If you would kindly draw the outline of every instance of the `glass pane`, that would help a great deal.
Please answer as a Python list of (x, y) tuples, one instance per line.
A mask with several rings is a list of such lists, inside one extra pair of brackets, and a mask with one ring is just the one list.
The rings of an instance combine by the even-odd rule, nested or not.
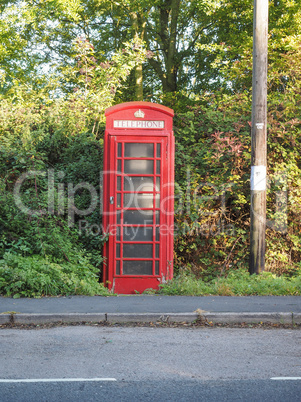
[(120, 258), (120, 243), (116, 243), (116, 258)]
[(156, 211), (156, 224), (159, 225), (160, 223), (160, 211)]
[(140, 192), (149, 191), (153, 191), (154, 184), (153, 183), (153, 178), (151, 177), (142, 177), (139, 176), (135, 177), (125, 177), (124, 182), (124, 190), (127, 191), (142, 191)]
[(153, 248), (152, 244), (123, 244), (123, 257), (126, 258), (152, 258), (153, 256)]
[(157, 144), (157, 150), (156, 154), (157, 158), (160, 158), (161, 156), (161, 144)]
[(160, 208), (160, 196), (158, 193), (155, 197), (155, 206), (156, 208)]
[(122, 155), (122, 144), (120, 143), (118, 143), (118, 149), (117, 153), (118, 157), (121, 157)]
[(160, 174), (160, 162), (158, 159), (156, 162), (156, 174)]
[(124, 212), (124, 224), (143, 225), (149, 225), (153, 224), (153, 211), (147, 211), (131, 210), (127, 210), (125, 211)]
[(119, 192), (117, 195), (117, 207), (120, 208), (121, 206), (121, 195)]
[(120, 275), (120, 261), (118, 260), (116, 260), (116, 274), (119, 275)]
[(155, 258), (159, 258), (159, 251), (160, 245), (158, 244), (156, 244), (156, 251)]
[(156, 229), (156, 235), (155, 238), (156, 236), (156, 241), (160, 241), (160, 230), (158, 226)]
[(153, 194), (148, 194), (150, 193), (143, 194), (125, 193), (124, 196), (124, 208), (153, 208)]
[(121, 221), (121, 211), (117, 211), (117, 225), (120, 225)]
[(160, 191), (160, 177), (157, 177), (156, 180), (156, 191)]
[(120, 166), (122, 166), (121, 162), (123, 161), (119, 160), (118, 159), (117, 166), (117, 170), (118, 172), (122, 172), (122, 167)]
[(155, 275), (159, 275), (159, 261), (155, 261)]
[(125, 260), (123, 263), (123, 274), (128, 275), (151, 275), (153, 274), (152, 269), (152, 265), (153, 267), (152, 261), (143, 261), (135, 260), (133, 261), (129, 260)]
[(120, 227), (117, 227), (116, 232), (116, 240), (119, 241), (120, 241)]
[(153, 228), (151, 227), (142, 227), (128, 226), (123, 228), (123, 240), (126, 241), (152, 241), (153, 239)]
[(119, 176), (117, 176), (117, 191), (121, 191), (121, 177)]
[(129, 174), (153, 174), (154, 168), (154, 161), (152, 160), (124, 160), (124, 173)]
[(153, 157), (154, 155), (154, 144), (144, 143), (125, 143), (125, 147), (124, 154), (125, 157), (134, 157), (138, 158), (147, 157)]

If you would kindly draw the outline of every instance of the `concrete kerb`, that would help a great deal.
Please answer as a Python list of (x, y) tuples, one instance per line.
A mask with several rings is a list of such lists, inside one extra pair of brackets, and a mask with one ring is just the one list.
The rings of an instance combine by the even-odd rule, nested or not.
[(20, 324), (40, 324), (57, 323), (55, 322), (64, 323), (68, 323), (91, 322), (101, 322), (106, 321), (106, 313), (70, 313), (52, 314), (48, 314), (45, 313), (41, 314), (13, 314), (13, 323)]
[(225, 324), (230, 324), (245, 323), (249, 324), (256, 323), (265, 323), (288, 324), (298, 323), (301, 321), (301, 317), (298, 317), (296, 322), (294, 319), (294, 313), (282, 313), (284, 312), (276, 313), (250, 313), (246, 312), (236, 313), (229, 313), (203, 313), (202, 316), (206, 321), (214, 323)]
[(286, 313), (282, 312), (278, 313), (233, 313), (228, 312), (224, 313), (202, 312), (203, 313), (194, 312), (192, 313), (77, 313), (45, 314), (10, 313), (0, 314), (0, 325), (12, 323), (21, 324), (33, 324), (38, 325), (52, 323), (66, 323), (95, 322), (93, 323), (107, 322), (113, 324), (136, 323), (164, 322), (169, 323), (191, 323), (200, 320), (206, 322), (217, 324), (263, 323), (290, 324), (301, 324), (301, 313)]
[(175, 323), (184, 322), (191, 323), (197, 320), (199, 316), (197, 313), (193, 312), (194, 313), (107, 313), (107, 321), (111, 323), (117, 323), (138, 322), (177, 322)]
[(11, 322), (11, 314), (7, 313), (3, 314), (0, 314), (0, 325), (2, 325), (7, 324)]

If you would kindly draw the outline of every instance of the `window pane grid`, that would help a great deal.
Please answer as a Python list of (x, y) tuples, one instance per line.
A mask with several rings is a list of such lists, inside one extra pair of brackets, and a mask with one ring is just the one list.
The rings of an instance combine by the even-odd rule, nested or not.
[(124, 157), (135, 158), (146, 158), (144, 157), (153, 158), (154, 156), (154, 144), (152, 143), (145, 143), (129, 142), (124, 144)]
[(123, 157), (122, 159), (126, 161), (130, 160), (128, 161), (135, 160), (133, 161), (149, 160), (153, 161), (155, 159), (152, 157), (139, 157), (141, 158), (137, 157)]
[[(136, 277), (141, 275), (146, 276), (160, 276), (160, 272), (159, 268), (160, 264), (160, 262), (157, 258), (154, 262), (152, 259), (138, 259), (136, 260), (123, 258), (123, 260), (116, 259), (116, 276), (129, 276)], [(139, 263), (140, 260), (142, 264), (147, 264), (147, 272), (143, 273), (144, 272), (136, 273), (130, 272), (127, 266), (127, 264), (131, 263), (132, 269), (135, 268), (135, 263)], [(123, 267), (123, 265), (122, 260), (125, 264), (125, 273), (124, 270), (120, 267)], [(153, 271), (153, 265), (155, 269), (155, 270), (154, 274)]]
[[(159, 275), (159, 258), (160, 238), (158, 225), (160, 224), (160, 195), (161, 161), (162, 151), (161, 143), (150, 144), (150, 143), (138, 143), (131, 142), (129, 143), (121, 141), (117, 147), (117, 168), (118, 173), (116, 185), (116, 199), (117, 213), (119, 214), (116, 238), (119, 242), (116, 245), (116, 274), (120, 275), (135, 276), (148, 276)], [(137, 251), (135, 251), (135, 245), (137, 245)], [(140, 154), (136, 153), (138, 150)]]
[(124, 257), (123, 256), (122, 261), (131, 261), (135, 262), (144, 261), (153, 261), (153, 258), (140, 258), (128, 257)]

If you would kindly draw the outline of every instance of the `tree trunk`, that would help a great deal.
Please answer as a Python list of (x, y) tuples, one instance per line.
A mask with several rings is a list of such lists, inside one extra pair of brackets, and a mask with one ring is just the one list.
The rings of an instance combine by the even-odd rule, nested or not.
[[(164, 93), (177, 91), (177, 79), (178, 69), (177, 52), (178, 20), (181, 0), (164, 0), (159, 7), (158, 23), (156, 33), (156, 40), (163, 55), (163, 59), (155, 58), (155, 57), (148, 60), (149, 63), (155, 71), (162, 84), (163, 91)], [(147, 31), (144, 34), (147, 45), (149, 49), (152, 48), (150, 36)]]
[(177, 29), (178, 23), (179, 11), (181, 0), (171, 0), (170, 17), (170, 23), (169, 36), (167, 56), (166, 66), (167, 78), (167, 92), (175, 92), (177, 89), (177, 67), (176, 63), (177, 45)]
[[(135, 97), (137, 101), (143, 101), (143, 67), (142, 62), (135, 67)], [(135, 35), (140, 36), (140, 38), (143, 42), (144, 38), (145, 26), (145, 22), (143, 21), (139, 21), (141, 20), (136, 12), (132, 12), (131, 15), (133, 26), (135, 33)]]

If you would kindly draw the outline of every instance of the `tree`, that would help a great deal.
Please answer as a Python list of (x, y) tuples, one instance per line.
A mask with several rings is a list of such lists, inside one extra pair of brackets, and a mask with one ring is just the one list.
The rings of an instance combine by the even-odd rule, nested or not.
[[(231, 93), (237, 92), (250, 91), (252, 86), (252, 54), (253, 40), (252, 36), (253, 24), (253, 0), (241, 1), (242, 0), (227, 1), (224, 2), (224, 8), (219, 10), (219, 21), (217, 29), (217, 36), (221, 44), (216, 60), (219, 60), (220, 74), (223, 79), (222, 84), (223, 90), (227, 91)], [(296, 38), (301, 35), (301, 0), (295, 0), (291, 1), (285, 0), (276, 0), (270, 1), (269, 8), (269, 26), (268, 51), (269, 65), (268, 69), (269, 91), (280, 90), (281, 86), (285, 85), (285, 77), (286, 73), (282, 70), (283, 78), (282, 83), (276, 84), (275, 75), (279, 78), (279, 74), (283, 68), (283, 54), (295, 48)]]
[[(13, 77), (33, 82), (36, 78), (55, 71), (58, 75), (58, 67), (74, 65), (75, 61), (72, 44), (77, 37), (84, 37), (93, 45), (96, 59), (100, 62), (105, 61), (117, 48), (122, 49), (123, 43), (136, 37), (145, 42), (145, 48), (149, 51), (147, 60), (143, 64), (136, 67), (136, 75), (132, 74), (126, 88), (131, 97), (142, 98), (142, 74), (143, 76), (144, 98), (158, 99), (163, 94), (181, 91), (187, 95), (198, 94), (222, 88), (227, 92), (251, 90), (251, 64), (253, 5), (253, 0), (224, 0), (220, 2), (216, 0), (194, 0), (190, 1), (176, 0), (128, 0), (121, 2), (117, 0), (78, 0), (74, 1), (50, 0), (30, 0), (26, 2), (15, 1), (2, 3), (0, 26), (0, 36), (6, 50), (2, 52), (1, 67), (6, 73), (6, 87), (11, 84)], [(300, 32), (300, 16), (301, 4), (300, 0), (274, 0), (270, 5), (270, 62), (279, 61), (283, 46), (280, 41), (287, 36), (296, 35)]]
[[(199, 75), (199, 65), (195, 56), (197, 44), (211, 44), (215, 34), (213, 13), (218, 9), (218, 2), (211, 0), (185, 2), (181, 0), (165, 0), (145, 1), (129, 0), (121, 3), (111, 0), (79, 2), (81, 0), (63, 2), (59, 0), (50, 1), (32, 0), (27, 3), (16, 1), (13, 7), (22, 17), (22, 26), (15, 26), (14, 20), (12, 25), (22, 40), (22, 49), (24, 54), (30, 54), (27, 65), (37, 65), (41, 66), (46, 65), (54, 68), (57, 64), (66, 65), (72, 63), (71, 45), (75, 38), (82, 35), (93, 44), (97, 57), (109, 55), (114, 49), (122, 47), (122, 43), (136, 36), (145, 41), (146, 47), (150, 52), (145, 72), (152, 82), (159, 83), (163, 92), (173, 92), (184, 89), (190, 89), (205, 75), (203, 70)], [(2, 14), (3, 18), (11, 6), (7, 5)], [(200, 47), (197, 52), (199, 57), (203, 51)], [(140, 71), (140, 94), (141, 98), (141, 66)]]
[(116, 27), (118, 27), (118, 37), (132, 35), (132, 22), (129, 16), (134, 17), (134, 30), (146, 44), (146, 48), (152, 52), (152, 56), (147, 61), (149, 66), (145, 68), (145, 72), (153, 77), (156, 83), (160, 83), (161, 89), (163, 93), (173, 92), (192, 89), (193, 85), (193, 78), (198, 79), (197, 67), (194, 62), (195, 58), (196, 44), (203, 42), (210, 43), (213, 33), (213, 11), (217, 6), (217, 2), (208, 0), (202, 2), (196, 1), (185, 2), (180, 0), (159, 0), (155, 1), (133, 1), (123, 2), (121, 6), (118, 2), (110, 1), (111, 7), (108, 13), (102, 15), (103, 24), (107, 20), (106, 29), (108, 33), (118, 41), (116, 37)]

